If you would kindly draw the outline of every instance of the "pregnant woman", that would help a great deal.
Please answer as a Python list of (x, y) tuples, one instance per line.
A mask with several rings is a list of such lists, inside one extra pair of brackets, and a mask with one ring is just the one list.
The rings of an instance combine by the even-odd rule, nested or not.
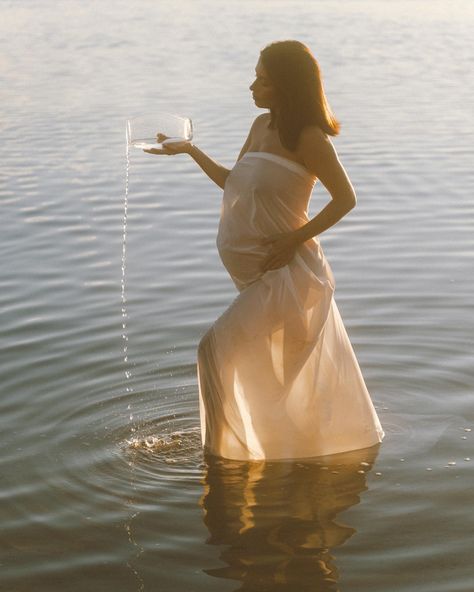
[[(354, 190), (329, 138), (339, 133), (339, 125), (332, 113), (324, 93), (319, 66), (308, 47), (297, 41), (274, 42), (262, 50), (256, 68), (256, 78), (250, 87), (256, 107), (268, 110), (255, 119), (234, 167), (229, 170), (213, 160), (190, 141), (146, 151), (155, 154), (188, 153), (203, 170), (224, 192), (217, 244), (222, 261), (240, 293), (202, 338), (198, 351), (198, 373), (202, 442), (206, 451), (214, 455), (241, 460), (268, 460), (305, 458), (365, 448), (379, 443), (384, 435), (333, 296), (336, 284), (317, 237), (334, 225), (356, 205)], [(327, 188), (331, 201), (313, 218), (308, 220), (307, 207), (317, 179)]]

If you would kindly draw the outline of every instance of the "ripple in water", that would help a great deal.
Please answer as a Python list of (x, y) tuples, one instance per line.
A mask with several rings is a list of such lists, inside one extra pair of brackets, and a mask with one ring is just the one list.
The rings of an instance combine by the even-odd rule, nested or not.
[(180, 462), (187, 462), (191, 460), (197, 460), (202, 454), (200, 427), (195, 427), (187, 429), (174, 431), (168, 434), (157, 435), (155, 434), (146, 434), (137, 435), (130, 439), (126, 439), (122, 444), (122, 448), (129, 453), (143, 453), (154, 458), (158, 458), (169, 464), (174, 464)]

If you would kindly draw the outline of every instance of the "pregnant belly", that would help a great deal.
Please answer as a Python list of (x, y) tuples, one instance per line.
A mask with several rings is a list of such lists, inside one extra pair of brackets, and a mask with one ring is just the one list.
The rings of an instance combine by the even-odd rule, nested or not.
[(229, 274), (239, 290), (241, 290), (260, 278), (262, 274), (262, 264), (265, 257), (266, 253), (262, 251), (250, 252), (244, 252), (227, 248), (219, 248), (220, 257)]
[(239, 290), (245, 289), (245, 287), (259, 279), (262, 275), (262, 264), (269, 249), (259, 244), (258, 240), (251, 239), (236, 241), (225, 241), (218, 235), (217, 245), (220, 257), (229, 274)]

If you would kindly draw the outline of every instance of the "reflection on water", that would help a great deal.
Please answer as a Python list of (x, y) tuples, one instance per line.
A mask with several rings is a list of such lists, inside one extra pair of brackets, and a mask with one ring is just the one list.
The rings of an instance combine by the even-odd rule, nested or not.
[(210, 534), (207, 544), (223, 546), (220, 557), (227, 566), (203, 570), (213, 577), (239, 581), (243, 584), (237, 590), (280, 591), (310, 590), (322, 592), (338, 590), (339, 575), (331, 550), (345, 543), (356, 532), (354, 528), (338, 521), (337, 515), (360, 502), (360, 493), (367, 489), (366, 474), (373, 466), (379, 449), (377, 445), (370, 448), (313, 460), (276, 462), (253, 462), (235, 461), (206, 456), (207, 468), (204, 481), (205, 489), (201, 502), (204, 512), (204, 520)]

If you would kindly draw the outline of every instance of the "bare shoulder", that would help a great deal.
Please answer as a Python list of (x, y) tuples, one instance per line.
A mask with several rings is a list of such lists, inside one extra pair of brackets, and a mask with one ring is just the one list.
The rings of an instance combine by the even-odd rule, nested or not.
[(328, 135), (317, 125), (305, 126), (301, 132), (299, 142), (299, 148), (301, 149), (302, 155), (306, 152), (321, 151), (326, 153), (334, 151), (334, 147)]
[(269, 122), (271, 118), (271, 113), (269, 112), (264, 112), (256, 117), (255, 120), (256, 121), (265, 121)]
[(270, 120), (270, 113), (264, 113), (257, 116), (252, 123), (246, 140), (243, 146), (237, 159), (238, 162), (249, 149), (251, 145), (256, 143), (263, 132), (265, 126), (265, 122)]
[(305, 126), (300, 135), (298, 149), (299, 155), (305, 165), (310, 171), (319, 176), (322, 167), (327, 166), (331, 161), (334, 162), (338, 158), (335, 148), (328, 135), (317, 125)]
[(265, 127), (266, 126), (264, 125), (269, 123), (271, 118), (271, 114), (269, 113), (265, 113), (258, 115), (253, 121), (251, 129), (257, 129), (261, 127)]
[(269, 124), (271, 120), (271, 113), (264, 113), (259, 115), (255, 118), (251, 127), (250, 134), (253, 144), (259, 145), (264, 138), (268, 135), (269, 129)]

